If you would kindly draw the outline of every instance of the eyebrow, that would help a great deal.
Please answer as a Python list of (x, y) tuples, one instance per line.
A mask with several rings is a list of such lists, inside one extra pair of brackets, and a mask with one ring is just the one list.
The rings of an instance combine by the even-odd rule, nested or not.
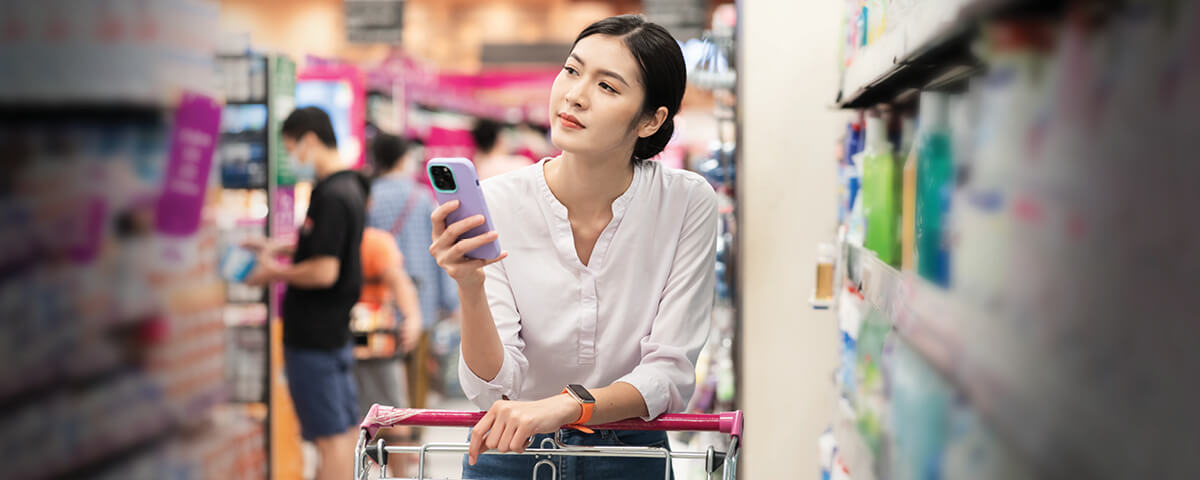
[[(597, 72), (601, 74), (613, 77), (625, 84), (627, 86), (631, 85), (619, 74), (613, 71), (605, 69), (597, 69)], [(583, 66), (586, 66), (586, 62), (575, 53), (571, 53), (569, 56), (573, 58)]]

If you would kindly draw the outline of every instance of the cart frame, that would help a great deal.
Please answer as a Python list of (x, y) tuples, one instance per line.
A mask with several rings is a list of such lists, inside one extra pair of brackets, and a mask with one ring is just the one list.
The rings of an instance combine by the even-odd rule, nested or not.
[[(671, 479), (673, 459), (700, 460), (705, 461), (705, 471), (710, 475), (723, 468), (723, 480), (735, 480), (742, 440), (744, 419), (741, 411), (716, 414), (668, 414), (651, 421), (635, 419), (589, 427), (596, 430), (714, 431), (730, 435), (729, 449), (723, 453), (710, 446), (705, 452), (685, 451), (675, 452), (659, 447), (587, 446), (566, 445), (561, 439), (561, 429), (551, 438), (545, 438), (537, 448), (528, 448), (523, 452), (485, 451), (484, 455), (531, 455), (593, 457), (659, 458), (665, 459), (664, 478)], [(355, 480), (368, 480), (373, 464), (379, 467), (382, 479), (388, 478), (387, 466), (389, 454), (418, 454), (418, 479), (425, 480), (426, 455), (430, 453), (468, 453), (469, 443), (429, 443), (418, 446), (389, 446), (381, 438), (372, 442), (379, 429), (399, 425), (430, 427), (473, 427), (487, 412), (472, 412), (397, 408), (374, 404), (360, 426), (360, 433), (356, 443), (354, 475)], [(549, 459), (543, 459), (535, 464), (532, 474), (535, 479), (544, 466), (550, 469), (552, 477), (557, 478), (557, 465)]]

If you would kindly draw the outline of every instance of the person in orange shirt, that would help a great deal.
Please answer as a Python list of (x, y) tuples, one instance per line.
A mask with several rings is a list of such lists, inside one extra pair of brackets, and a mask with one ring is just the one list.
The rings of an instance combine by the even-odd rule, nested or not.
[[(414, 349), (422, 331), (422, 320), (415, 286), (403, 267), (403, 258), (392, 235), (387, 231), (369, 227), (364, 229), (361, 247), (361, 256), (364, 284), (352, 323), (357, 336), (364, 330), (371, 331), (394, 328), (395, 323), (387, 320), (395, 317), (393, 308), (398, 308), (402, 320), (400, 331), (400, 348), (406, 353)], [(359, 389), (360, 411), (365, 412), (375, 403), (401, 407), (405, 406), (405, 386), (402, 356), (386, 351), (381, 355), (375, 344), (370, 343), (364, 348), (359, 341), (360, 351), (371, 352), (359, 355), (354, 370)], [(367, 333), (368, 342), (375, 342), (375, 334)], [(392, 339), (396, 337), (383, 334)]]

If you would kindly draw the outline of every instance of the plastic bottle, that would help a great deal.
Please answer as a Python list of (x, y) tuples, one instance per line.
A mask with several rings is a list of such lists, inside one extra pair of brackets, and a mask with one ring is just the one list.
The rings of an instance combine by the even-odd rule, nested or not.
[(897, 480), (928, 480), (942, 478), (941, 469), (947, 431), (948, 415), (953, 399), (953, 392), (949, 384), (903, 341), (892, 343), (894, 360), (890, 376), (891, 381), (889, 422), (891, 446), (888, 450), (890, 473), (889, 478)]
[(901, 269), (906, 271), (914, 269), (915, 213), (917, 165), (917, 150), (914, 146), (915, 138), (915, 119), (907, 116), (902, 119), (902, 126), (901, 147), (899, 151), (899, 158), (903, 158), (901, 195), (902, 199), (900, 228), (901, 232)]
[(858, 43), (860, 47), (868, 45), (868, 19), (869, 9), (866, 0), (859, 0), (860, 8), (859, 6), (860, 13), (857, 19), (857, 25)]
[(983, 80), (980, 92), (980, 113), (974, 138), (971, 172), (963, 190), (963, 203), (954, 207), (958, 242), (954, 268), (954, 288), (971, 302), (991, 308), (1005, 305), (1003, 288), (1011, 258), (1012, 225), (1011, 206), (1015, 184), (1029, 143), (1029, 135), (1043, 99), (1041, 84), (1049, 39), (1048, 26), (1042, 22), (1014, 22), (992, 24), (990, 31), (989, 73)]
[(953, 157), (951, 147), (951, 133), (949, 127), (949, 95), (936, 92), (923, 92), (920, 99), (921, 117), (920, 137), (918, 141), (915, 185), (914, 222), (914, 262), (920, 276), (938, 285), (949, 286), (949, 254), (944, 241), (945, 219), (953, 183)]
[(863, 210), (867, 224), (864, 246), (876, 253), (882, 261), (898, 267), (900, 250), (898, 225), (899, 213), (899, 178), (892, 146), (887, 140), (886, 124), (879, 116), (870, 116), (867, 120), (866, 134), (867, 142), (862, 156), (863, 172)]
[(857, 337), (856, 352), (856, 398), (853, 404), (856, 408), (857, 428), (874, 455), (880, 455), (884, 437), (884, 421), (887, 402), (884, 384), (881, 361), (892, 326), (883, 312), (871, 307), (864, 319)]

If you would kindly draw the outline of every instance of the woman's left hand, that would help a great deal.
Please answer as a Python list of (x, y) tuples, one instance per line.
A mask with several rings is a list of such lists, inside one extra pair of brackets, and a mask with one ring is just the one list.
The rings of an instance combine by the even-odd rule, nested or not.
[(475, 426), (472, 431), (469, 453), (469, 464), (474, 465), (482, 452), (493, 449), (503, 452), (524, 452), (530, 437), (537, 434), (552, 433), (560, 428), (577, 420), (581, 414), (581, 407), (578, 402), (566, 395), (557, 395), (546, 399), (529, 402), (500, 400), (496, 402), (483, 418)]

